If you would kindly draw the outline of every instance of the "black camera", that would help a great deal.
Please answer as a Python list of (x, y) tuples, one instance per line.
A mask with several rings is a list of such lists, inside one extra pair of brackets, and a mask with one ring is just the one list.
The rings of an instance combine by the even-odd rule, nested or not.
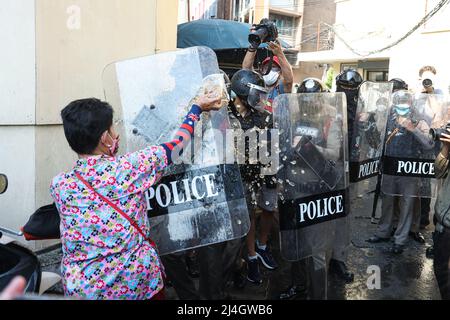
[(433, 83), (431, 79), (424, 79), (422, 83), (423, 87), (427, 89), (432, 87), (433, 85)]
[(447, 130), (450, 130), (450, 122), (443, 128), (431, 128), (429, 132), (432, 137), (434, 141), (440, 141), (441, 138), (443, 133), (447, 133)]
[(261, 20), (260, 24), (254, 26), (254, 30), (249, 36), (249, 41), (252, 47), (257, 48), (263, 43), (274, 41), (278, 38), (278, 31), (276, 26), (274, 22), (266, 18)]

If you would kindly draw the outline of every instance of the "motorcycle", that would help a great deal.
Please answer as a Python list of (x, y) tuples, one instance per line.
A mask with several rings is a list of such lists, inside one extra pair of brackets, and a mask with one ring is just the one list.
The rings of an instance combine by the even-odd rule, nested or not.
[[(22, 276), (26, 279), (27, 283), (25, 291), (25, 295), (41, 295), (62, 280), (58, 274), (50, 272), (42, 272), (41, 265), (36, 254), (12, 238), (6, 235), (7, 234), (11, 236), (22, 237), (24, 233), (14, 231), (0, 226), (0, 292), (4, 290), (11, 281), (17, 276)], [(0, 195), (6, 192), (8, 185), (8, 181), (6, 175), (0, 173)]]

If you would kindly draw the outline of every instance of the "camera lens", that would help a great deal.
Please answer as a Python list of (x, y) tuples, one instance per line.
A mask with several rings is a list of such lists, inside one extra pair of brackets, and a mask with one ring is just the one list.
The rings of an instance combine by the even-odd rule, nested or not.
[(423, 80), (423, 83), (422, 83), (425, 88), (428, 88), (433, 86), (433, 83), (431, 79), (427, 79)]
[(249, 35), (249, 41), (252, 45), (253, 47), (257, 47), (263, 42), (264, 42), (268, 35), (268, 31), (266, 27), (261, 27)]
[(439, 141), (444, 130), (442, 129), (437, 129), (431, 128), (429, 132), (434, 142), (435, 141)]

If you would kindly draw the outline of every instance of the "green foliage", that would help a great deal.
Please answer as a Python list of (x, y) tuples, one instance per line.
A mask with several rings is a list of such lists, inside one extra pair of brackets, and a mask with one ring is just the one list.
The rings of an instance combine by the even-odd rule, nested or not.
[(329, 89), (332, 89), (333, 85), (333, 83), (335, 76), (335, 71), (333, 67), (330, 67), (328, 71), (327, 72), (327, 78), (325, 84)]

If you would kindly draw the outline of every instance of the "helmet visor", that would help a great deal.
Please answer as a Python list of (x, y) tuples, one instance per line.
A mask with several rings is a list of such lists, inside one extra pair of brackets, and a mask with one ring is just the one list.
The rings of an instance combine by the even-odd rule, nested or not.
[(247, 84), (250, 88), (249, 93), (247, 100), (248, 104), (252, 107), (254, 108), (258, 107), (265, 98), (267, 94), (267, 90), (263, 87), (251, 84)]

